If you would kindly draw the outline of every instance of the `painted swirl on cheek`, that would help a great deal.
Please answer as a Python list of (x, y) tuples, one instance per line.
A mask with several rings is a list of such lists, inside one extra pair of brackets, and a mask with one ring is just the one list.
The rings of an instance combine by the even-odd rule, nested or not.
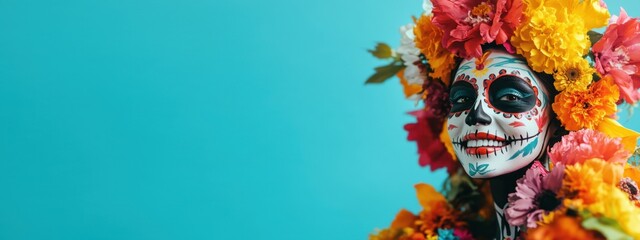
[(519, 156), (522, 155), (522, 157), (525, 157), (533, 153), (538, 144), (538, 136), (536, 136), (533, 141), (532, 141), (523, 148), (519, 150), (511, 156), (508, 160), (513, 160)]
[(536, 119), (536, 123), (538, 127), (538, 132), (542, 132), (545, 126), (549, 121), (548, 113), (546, 108), (544, 108), (541, 110), (542, 114), (537, 118)]

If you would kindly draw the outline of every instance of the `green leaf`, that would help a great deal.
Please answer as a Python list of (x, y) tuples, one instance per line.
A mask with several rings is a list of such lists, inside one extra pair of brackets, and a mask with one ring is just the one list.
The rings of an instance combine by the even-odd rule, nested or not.
[(589, 37), (592, 45), (593, 45), (597, 42), (602, 38), (603, 34), (593, 31), (589, 31), (588, 34)]
[(392, 62), (392, 63), (388, 65), (375, 68), (376, 73), (369, 77), (365, 83), (365, 84), (376, 83), (382, 83), (388, 79), (394, 76), (403, 69), (406, 67), (398, 62)]
[(376, 49), (370, 50), (366, 50), (369, 52), (375, 57), (379, 59), (388, 59), (393, 57), (393, 52), (392, 48), (388, 45), (384, 43), (378, 43), (375, 48)]
[(473, 177), (478, 171), (474, 165), (470, 163), (469, 164), (469, 175)]
[(633, 238), (624, 232), (616, 221), (612, 219), (603, 217), (599, 218), (594, 217), (590, 217), (583, 220), (582, 225), (585, 229), (594, 230), (600, 232), (607, 239), (628, 240), (632, 240)]

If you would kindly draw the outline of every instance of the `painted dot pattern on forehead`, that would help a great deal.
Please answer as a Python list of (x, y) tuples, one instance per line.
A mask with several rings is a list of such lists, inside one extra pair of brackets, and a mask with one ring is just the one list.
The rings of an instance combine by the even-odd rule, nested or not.
[[(532, 85), (532, 80), (527, 76), (522, 77), (519, 71), (515, 70), (509, 73), (508, 73), (506, 69), (499, 69), (497, 76), (495, 73), (491, 73), (488, 79), (485, 79), (483, 82), (484, 91), (482, 93), (483, 100), (488, 106), (491, 109), (497, 114), (501, 114), (507, 119), (513, 117), (517, 119), (522, 119), (523, 117), (529, 120), (538, 115), (539, 111), (538, 109), (542, 104), (541, 100), (537, 97), (539, 93), (538, 87)], [(505, 112), (500, 110), (494, 106), (492, 104), (489, 100), (489, 90), (492, 83), (497, 79), (504, 76), (514, 76), (525, 80), (526, 83), (533, 89), (536, 100), (535, 107), (529, 111), (521, 113)]]
[[(473, 87), (476, 92), (478, 92), (477, 78), (471, 78), (471, 76), (466, 74), (460, 74), (456, 79), (455, 81), (463, 81), (468, 83)], [(459, 111), (455, 111), (457, 112), (452, 111), (448, 114), (448, 118), (457, 117), (464, 113), (467, 114), (470, 112), (470, 109), (465, 109), (467, 110)]]

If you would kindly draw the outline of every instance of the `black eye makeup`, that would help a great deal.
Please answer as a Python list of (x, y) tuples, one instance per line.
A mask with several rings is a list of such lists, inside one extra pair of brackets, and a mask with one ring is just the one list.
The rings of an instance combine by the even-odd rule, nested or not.
[(450, 101), (452, 105), (451, 112), (458, 112), (468, 110), (473, 106), (475, 101), (477, 97), (477, 91), (469, 82), (463, 81), (456, 81), (452, 86), (450, 90)]
[(490, 104), (498, 110), (507, 113), (522, 113), (530, 110), (535, 106), (537, 99), (536, 93), (529, 83), (519, 77), (510, 75), (505, 75), (494, 80), (489, 87), (488, 92)]

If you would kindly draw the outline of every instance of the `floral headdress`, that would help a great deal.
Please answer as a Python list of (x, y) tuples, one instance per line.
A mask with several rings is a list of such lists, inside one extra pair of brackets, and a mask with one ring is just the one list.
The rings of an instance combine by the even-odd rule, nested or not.
[[(417, 216), (403, 209), (396, 217), (391, 227), (371, 235), (370, 239), (483, 239), (492, 234), (484, 232), (480, 224), (491, 219), (491, 200), (484, 180), (470, 179), (460, 170), (446, 130), (446, 117), (450, 109), (448, 89), (452, 81), (451, 77), (458, 61), (471, 58), (484, 59), (483, 47), (500, 47), (511, 53), (523, 56), (532, 70), (553, 77), (553, 86), (558, 92), (552, 107), (561, 125), (568, 132), (548, 153), (551, 171), (536, 163), (517, 183), (516, 192), (509, 196), (509, 208), (504, 212), (510, 224), (526, 226), (524, 233), (528, 239), (538, 239), (574, 237), (595, 238), (640, 239), (640, 229), (633, 227), (640, 225), (640, 170), (629, 163), (638, 158), (636, 147), (639, 134), (620, 125), (614, 118), (620, 104), (635, 105), (640, 99), (640, 20), (629, 16), (622, 8), (619, 16), (611, 16), (606, 4), (601, 0), (432, 0), (423, 2), (424, 13), (401, 28), (401, 44), (396, 50), (381, 42), (371, 52), (376, 58), (392, 60), (389, 65), (378, 67), (366, 83), (381, 83), (395, 75), (399, 78), (407, 98), (424, 104), (423, 108), (411, 113), (418, 121), (406, 125), (408, 140), (417, 142), (420, 166), (430, 166), (431, 170), (446, 168), (449, 174), (444, 187), (444, 196), (423, 184), (416, 185), (420, 202), (424, 208)], [(594, 30), (606, 26), (603, 34)]]

